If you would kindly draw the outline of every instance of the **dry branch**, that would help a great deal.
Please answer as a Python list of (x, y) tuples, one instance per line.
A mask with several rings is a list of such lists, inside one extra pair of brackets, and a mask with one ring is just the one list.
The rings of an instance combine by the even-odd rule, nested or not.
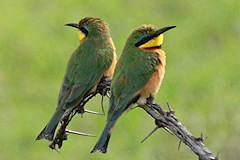
[[(84, 113), (101, 114), (99, 113), (87, 110), (84, 109), (85, 104), (92, 98), (98, 94), (98, 93), (102, 95), (103, 96), (108, 95), (108, 91), (110, 90), (111, 79), (110, 79), (105, 76), (104, 75), (100, 82), (95, 93), (93, 93), (86, 95), (76, 108), (70, 110), (65, 113), (60, 122), (61, 123), (60, 128), (59, 128), (55, 137), (52, 142), (49, 146), (52, 149), (57, 150), (56, 147), (57, 144), (59, 149), (62, 147), (64, 139), (65, 140), (67, 140), (67, 136), (66, 132), (75, 134), (93, 137), (92, 135), (85, 133), (73, 131), (69, 132), (69, 130), (66, 130), (66, 126), (67, 127), (69, 123), (76, 114), (77, 113), (83, 114)], [(104, 109), (103, 112), (104, 114)]]
[(156, 102), (155, 101), (153, 97), (149, 97), (146, 104), (142, 106), (138, 106), (142, 108), (150, 115), (155, 119), (155, 123), (157, 126), (157, 128), (167, 128), (173, 133), (180, 139), (180, 143), (182, 142), (188, 146), (199, 158), (199, 160), (219, 160), (219, 158), (214, 156), (211, 152), (203, 143), (204, 138), (202, 136), (198, 138), (195, 138), (185, 126), (175, 117), (174, 112), (168, 104), (169, 110), (168, 112), (166, 111)]
[[(217, 156), (215, 157), (207, 147), (203, 143), (204, 137), (195, 138), (190, 132), (182, 123), (178, 121), (174, 114), (175, 111), (172, 110), (168, 104), (169, 111), (165, 111), (154, 99), (153, 97), (149, 97), (146, 104), (142, 106), (138, 106), (145, 110), (147, 113), (155, 119), (155, 123), (157, 126), (154, 131), (159, 128), (163, 128), (169, 132), (169, 133), (174, 134), (180, 139), (179, 148), (182, 142), (188, 146), (199, 158), (199, 160), (220, 160)], [(73, 133), (81, 135), (90, 136), (86, 133), (71, 131), (69, 132), (66, 128), (69, 123), (74, 116), (78, 113), (82, 114), (85, 112), (95, 113), (91, 111), (84, 110), (84, 105), (93, 97), (98, 93), (104, 96), (108, 96), (108, 92), (110, 89), (111, 79), (107, 78), (108, 77), (103, 77), (98, 85), (96, 93), (90, 94), (84, 97), (83, 101), (81, 101), (77, 107), (73, 109), (66, 112), (61, 121), (60, 127), (53, 141), (49, 146), (51, 148), (56, 150), (56, 145), (61, 148), (64, 140), (67, 140), (67, 136), (66, 132)], [(143, 141), (153, 133), (152, 131), (151, 134), (144, 139)], [(103, 112), (104, 114), (104, 109)]]

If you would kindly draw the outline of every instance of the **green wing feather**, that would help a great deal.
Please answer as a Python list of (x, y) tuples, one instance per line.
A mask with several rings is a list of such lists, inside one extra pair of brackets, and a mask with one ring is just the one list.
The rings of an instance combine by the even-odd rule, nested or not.
[(98, 50), (84, 49), (81, 44), (75, 51), (72, 55), (68, 63), (68, 66), (61, 87), (59, 95), (58, 103), (58, 107), (62, 105), (64, 106), (64, 109), (74, 108), (82, 99), (85, 95), (89, 94), (91, 90), (97, 83), (100, 80), (104, 73), (110, 66), (112, 62), (113, 56), (113, 48), (110, 46), (105, 47), (104, 49), (98, 48)]
[(107, 69), (111, 66), (113, 58), (114, 47), (112, 41), (110, 37), (103, 37), (103, 39), (99, 36), (90, 36), (85, 38), (74, 52), (71, 57), (68, 63), (67, 69), (61, 86), (58, 100), (58, 104), (56, 110), (50, 120), (46, 126), (38, 136), (36, 139), (39, 140), (44, 138), (51, 141), (53, 140), (54, 134), (57, 126), (60, 120), (67, 109), (71, 109), (77, 106), (82, 99), (83, 99), (85, 95), (89, 94), (93, 87), (95, 87)]
[[(135, 52), (133, 53), (127, 53), (123, 52), (123, 54), (120, 59), (116, 67), (115, 73), (113, 79), (111, 89), (112, 87), (112, 95), (110, 99), (108, 116), (108, 120), (110, 120), (117, 119), (129, 106), (132, 103), (138, 99), (138, 95), (140, 90), (144, 87), (152, 76), (155, 71), (156, 66), (159, 64), (158, 55), (157, 53), (153, 52), (147, 53), (142, 51), (138, 51), (134, 50)], [(129, 48), (128, 51), (130, 50)]]

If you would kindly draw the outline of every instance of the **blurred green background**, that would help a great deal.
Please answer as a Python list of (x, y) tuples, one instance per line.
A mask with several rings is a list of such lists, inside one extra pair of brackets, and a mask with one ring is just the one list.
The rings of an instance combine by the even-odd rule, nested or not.
[[(170, 160), (181, 159), (187, 160), (198, 159), (187, 146), (182, 145), (179, 151), (177, 149), (179, 141), (176, 137), (169, 134), (163, 130), (159, 130), (141, 145), (141, 140), (155, 127), (153, 119), (140, 108), (133, 110), (121, 117), (116, 126), (109, 145), (108, 153), (104, 155), (99, 153), (91, 154), (90, 153), (102, 131), (106, 121), (106, 116), (100, 116), (85, 114), (83, 119), (80, 115), (75, 116), (68, 129), (95, 134), (96, 138), (71, 135), (60, 150), (60, 154), (48, 148), (49, 142), (45, 141), (35, 141), (36, 137), (46, 124), (55, 110), (59, 89), (68, 59), (79, 42), (76, 30), (63, 26), (67, 23), (76, 22), (87, 16), (103, 18), (109, 25), (112, 37), (116, 45), (118, 57), (120, 56), (126, 39), (133, 29), (143, 24), (154, 24), (157, 28), (176, 24), (177, 28), (166, 33), (163, 48), (167, 55), (166, 75), (159, 92), (156, 96), (156, 100), (165, 108), (167, 101), (176, 111), (176, 115), (183, 124), (196, 136), (200, 136), (201, 132), (208, 137), (204, 144), (216, 155), (218, 151), (220, 158), (235, 160), (240, 158), (240, 104), (240, 15), (239, 11), (240, 1), (236, 0), (202, 0), (196, 1), (188, 0), (184, 1), (134, 0), (99, 1), (95, 0), (57, 1), (40, 0), (36, 1), (24, 0), (0, 0), (0, 7), (0, 107), (0, 159), (25, 160), (65, 159), (72, 160), (78, 159), (109, 160), (131, 160), (135, 159), (142, 160), (153, 160), (166, 159)], [(88, 103), (87, 108), (101, 113), (100, 101), (102, 97), (98, 96)], [(107, 110), (108, 99), (104, 98), (104, 105)]]

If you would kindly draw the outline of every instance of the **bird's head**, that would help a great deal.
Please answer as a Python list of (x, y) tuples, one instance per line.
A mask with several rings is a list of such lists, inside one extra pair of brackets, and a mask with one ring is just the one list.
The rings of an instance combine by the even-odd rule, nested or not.
[(127, 43), (129, 43), (129, 45), (131, 45), (143, 50), (147, 50), (157, 48), (161, 48), (161, 46), (163, 42), (163, 33), (169, 30), (170, 29), (174, 28), (177, 26), (172, 26), (166, 27), (159, 29), (158, 29), (152, 25), (142, 25), (142, 26), (134, 30), (133, 31), (129, 37)]
[(78, 23), (72, 23), (66, 24), (66, 26), (70, 26), (78, 29), (78, 35), (81, 43), (86, 37), (90, 38), (93, 38), (99, 40), (102, 38), (106, 38), (110, 37), (109, 28), (108, 24), (106, 23), (101, 19), (99, 18), (87, 17), (83, 19), (77, 24)]

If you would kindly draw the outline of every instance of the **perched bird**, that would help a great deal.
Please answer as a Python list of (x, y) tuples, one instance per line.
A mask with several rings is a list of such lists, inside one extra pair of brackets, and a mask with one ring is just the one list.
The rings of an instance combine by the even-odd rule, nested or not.
[(108, 111), (107, 123), (103, 131), (101, 136), (98, 141), (91, 153), (96, 152), (106, 153), (109, 140), (114, 127), (116, 122), (121, 115), (126, 111), (130, 109), (136, 103), (139, 105), (144, 105), (147, 97), (155, 95), (158, 91), (165, 73), (166, 58), (165, 53), (161, 48), (163, 41), (163, 33), (170, 29), (174, 28), (176, 26), (166, 27), (158, 30), (152, 25), (143, 25), (132, 32), (127, 40), (121, 56), (116, 66), (116, 69), (113, 76), (111, 87), (111, 95), (109, 104)]
[(74, 27), (78, 29), (78, 35), (80, 40), (80, 44), (70, 57), (60, 90), (57, 107), (55, 112), (46, 126), (36, 139), (39, 140), (44, 138), (52, 142), (54, 136), (55, 130), (65, 111), (76, 107), (83, 99), (83, 97), (91, 93), (95, 92), (98, 84), (103, 76), (107, 76), (112, 79), (116, 64), (116, 60), (115, 47), (110, 35), (109, 28), (108, 24), (99, 18), (86, 17), (77, 24), (73, 23), (70, 24), (66, 24), (66, 26)]

